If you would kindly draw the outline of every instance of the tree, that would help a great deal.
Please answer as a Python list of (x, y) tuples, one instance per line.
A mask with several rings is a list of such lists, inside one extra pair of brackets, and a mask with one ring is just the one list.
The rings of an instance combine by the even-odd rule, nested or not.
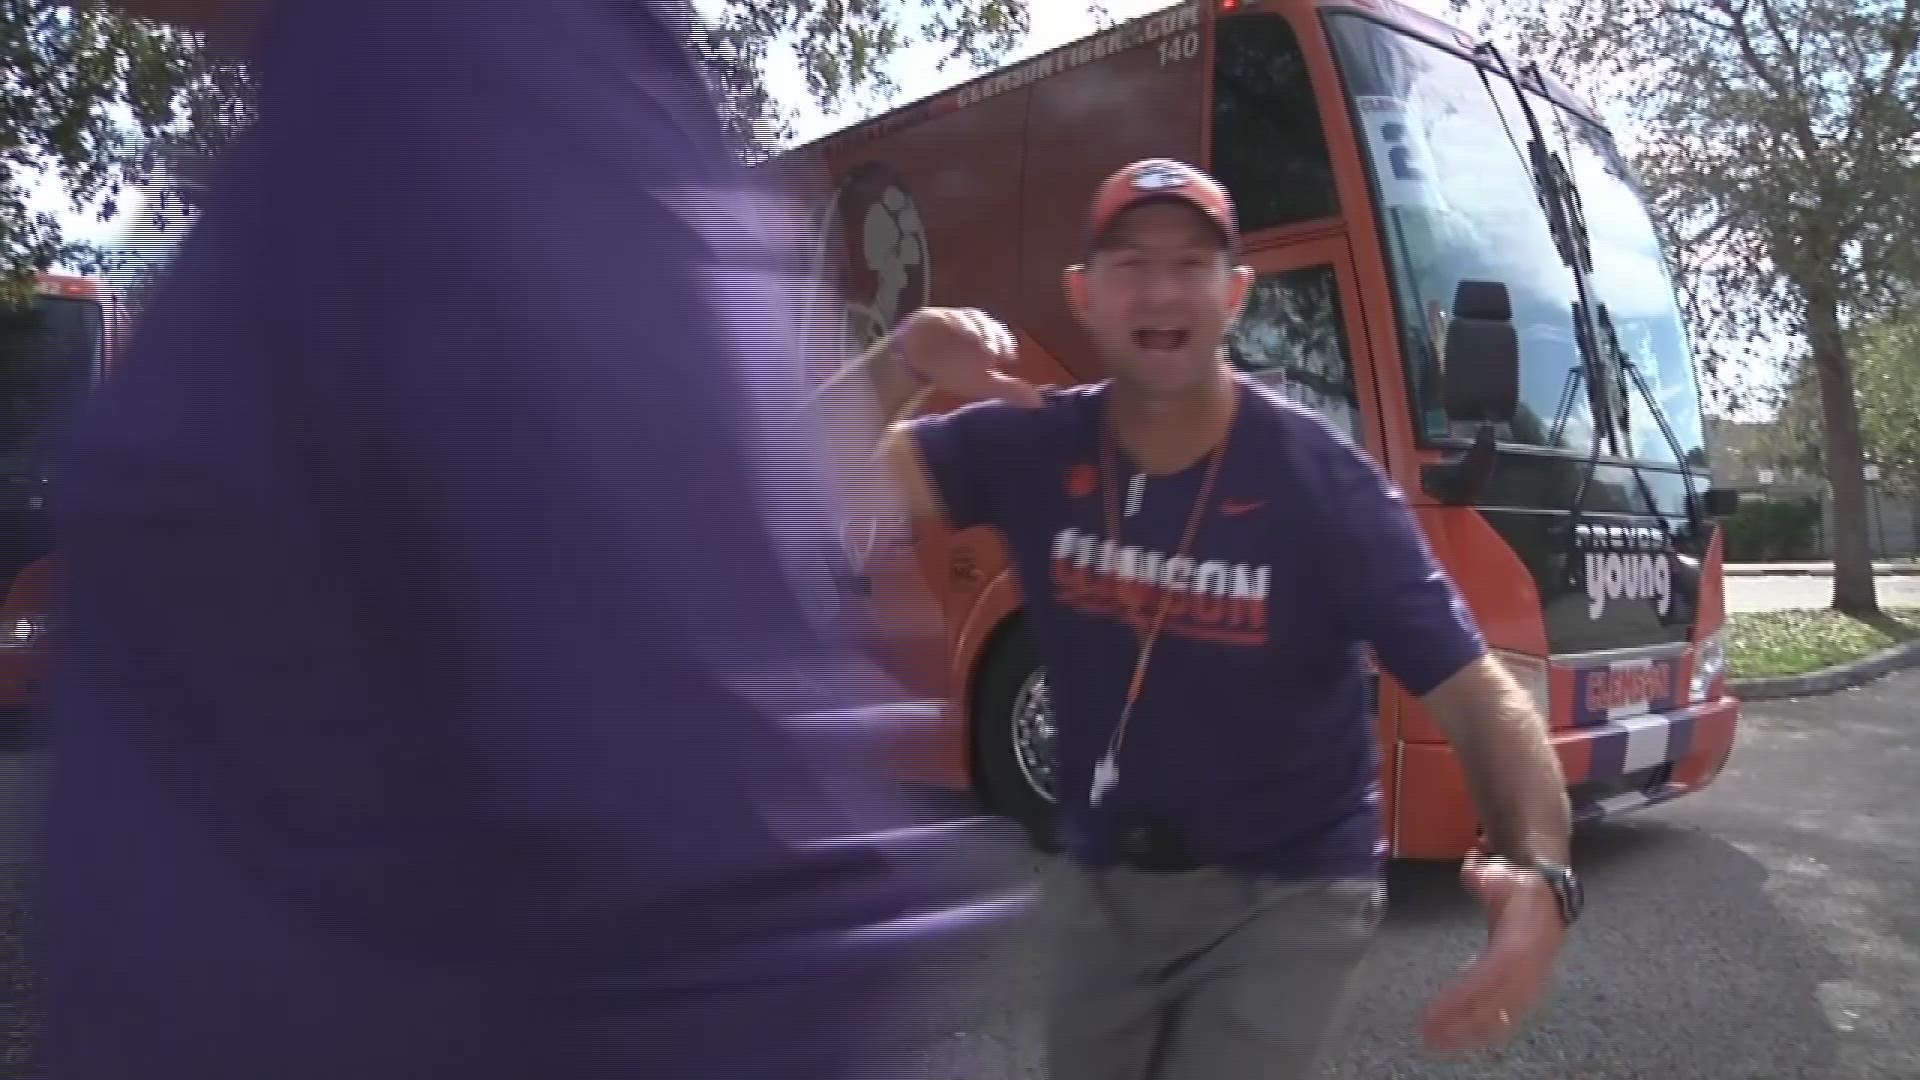
[(721, 97), (725, 117), (751, 157), (764, 157), (791, 139), (791, 103), (779, 103), (764, 89), (766, 65), (776, 49), (785, 49), (797, 63), (813, 105), (833, 113), (859, 94), (875, 105), (892, 99), (899, 91), (889, 66), (915, 40), (942, 47), (938, 67), (957, 61), (989, 67), (1027, 37), (1030, 0), (724, 0), (716, 19), (694, 30)]
[(1834, 607), (1865, 616), (1878, 610), (1871, 564), (1852, 329), (1884, 313), (1896, 299), (1893, 283), (1914, 280), (1916, 228), (1920, 222), (1920, 0), (1630, 0), (1576, 5), (1557, 0), (1492, 0), (1485, 24), (1512, 30), (1541, 65), (1630, 120), (1628, 152), (1646, 187), (1685, 285), (1687, 312), (1705, 365), (1711, 372), (1769, 332), (1785, 329), (1804, 342), (1819, 393), (1824, 457), (1834, 497)]
[[(21, 174), (47, 167), (79, 206), (99, 200), (103, 217), (113, 217), (125, 192), (140, 187), (176, 221), (191, 214), (207, 164), (251, 118), (252, 89), (246, 65), (222, 55), (193, 33), (117, 14), (102, 0), (0, 0), (0, 154), (9, 166), (0, 188), (0, 299), (23, 299), (33, 271), (64, 263), (90, 272), (120, 269), (107, 253), (68, 241), (54, 216), (29, 212)], [(916, 39), (942, 47), (939, 63), (991, 64), (1026, 37), (1028, 0), (724, 0), (713, 19), (694, 19), (692, 5), (681, 5), (690, 42), (705, 61), (726, 122), (748, 160), (764, 158), (792, 139), (792, 103), (778, 103), (765, 87), (766, 64), (777, 48), (791, 52), (815, 106), (831, 112), (859, 93), (883, 101), (898, 92), (887, 66)], [(193, 0), (145, 7), (175, 13), (196, 11)]]
[(1889, 486), (1920, 497), (1920, 312), (1903, 312), (1898, 316), (1877, 322), (1863, 333), (1856, 353), (1861, 418), (1865, 443)]
[[(1865, 456), (1880, 468), (1883, 481), (1893, 489), (1920, 496), (1920, 358), (1920, 309), (1908, 308), (1869, 323), (1851, 336)], [(1784, 389), (1775, 419), (1775, 441), (1767, 448), (1779, 461), (1817, 474), (1825, 471), (1816, 381), (1810, 368), (1804, 368)]]
[(54, 216), (29, 210), (27, 178), (45, 168), (79, 206), (99, 200), (104, 215), (111, 218), (125, 192), (150, 177), (157, 164), (169, 155), (186, 162), (245, 118), (244, 69), (208, 50), (196, 36), (111, 13), (97, 0), (0, 0), (0, 156), (7, 170), (0, 178), (0, 296), (15, 302), (24, 297), (34, 271), (65, 263), (89, 271), (103, 267), (105, 252), (69, 241)]
[(1777, 394), (1771, 429), (1765, 432), (1759, 448), (1767, 455), (1770, 464), (1813, 476), (1825, 476), (1827, 472), (1823, 428), (1824, 428), (1817, 375), (1809, 357), (1802, 355), (1792, 361), (1793, 375)]
[[(1865, 457), (1879, 467), (1881, 484), (1888, 489), (1920, 497), (1920, 360), (1920, 311), (1910, 308), (1877, 320), (1850, 334)], [(1809, 360), (1803, 360), (1780, 394), (1779, 403), (1760, 448), (1769, 463), (1816, 475), (1825, 475), (1825, 445), (1817, 374)], [(1743, 525), (1749, 542), (1759, 535), (1755, 522), (1735, 519), (1728, 526)], [(1752, 500), (1742, 505), (1742, 517), (1750, 507), (1757, 505)], [(1729, 552), (1735, 537), (1729, 532)]]

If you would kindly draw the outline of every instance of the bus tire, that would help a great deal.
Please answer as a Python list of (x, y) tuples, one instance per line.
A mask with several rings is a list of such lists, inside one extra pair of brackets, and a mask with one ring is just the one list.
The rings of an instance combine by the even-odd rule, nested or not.
[(1058, 850), (1053, 801), (1042, 787), (1050, 781), (1051, 757), (1048, 752), (1042, 772), (1036, 770), (1034, 741), (1029, 737), (1023, 754), (1021, 726), (1033, 724), (1033, 716), (1022, 719), (1023, 710), (1046, 707), (1044, 672), (1023, 621), (1010, 622), (991, 647), (979, 678), (971, 727), (973, 750), (981, 795), (989, 810), (1019, 823), (1037, 849), (1048, 854)]

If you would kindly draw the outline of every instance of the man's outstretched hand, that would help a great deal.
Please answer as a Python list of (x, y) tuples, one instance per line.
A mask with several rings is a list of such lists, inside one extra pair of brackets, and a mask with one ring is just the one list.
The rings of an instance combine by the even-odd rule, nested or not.
[(1566, 932), (1557, 898), (1539, 874), (1515, 867), (1500, 859), (1472, 858), (1463, 867), (1463, 884), (1487, 907), (1490, 925), (1488, 945), (1483, 954), (1430, 1005), (1422, 1021), (1422, 1039), (1430, 1050), (1452, 1054), (1482, 1050), (1504, 1042), (1539, 1005)]

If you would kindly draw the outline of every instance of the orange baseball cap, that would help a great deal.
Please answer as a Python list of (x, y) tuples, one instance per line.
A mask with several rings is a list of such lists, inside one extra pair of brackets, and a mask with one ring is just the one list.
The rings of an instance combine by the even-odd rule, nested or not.
[(1236, 212), (1230, 193), (1217, 181), (1197, 168), (1173, 159), (1155, 158), (1135, 162), (1120, 169), (1105, 180), (1096, 192), (1089, 215), (1087, 245), (1089, 251), (1096, 250), (1104, 235), (1121, 216), (1133, 208), (1151, 202), (1171, 201), (1184, 203), (1198, 210), (1221, 231), (1226, 248), (1236, 248), (1239, 237)]

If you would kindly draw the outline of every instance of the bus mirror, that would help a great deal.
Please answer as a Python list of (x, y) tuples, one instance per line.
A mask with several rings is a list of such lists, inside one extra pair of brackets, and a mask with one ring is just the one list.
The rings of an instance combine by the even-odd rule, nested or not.
[(1517, 412), (1519, 395), (1519, 361), (1517, 335), (1513, 325), (1511, 301), (1507, 286), (1503, 282), (1464, 280), (1457, 285), (1452, 316), (1446, 323), (1444, 392), (1447, 416), (1457, 421), (1497, 424), (1511, 422)]
[(1738, 512), (1741, 501), (1741, 493), (1737, 489), (1713, 487), (1701, 493), (1700, 499), (1705, 516), (1712, 518), (1729, 518)]

